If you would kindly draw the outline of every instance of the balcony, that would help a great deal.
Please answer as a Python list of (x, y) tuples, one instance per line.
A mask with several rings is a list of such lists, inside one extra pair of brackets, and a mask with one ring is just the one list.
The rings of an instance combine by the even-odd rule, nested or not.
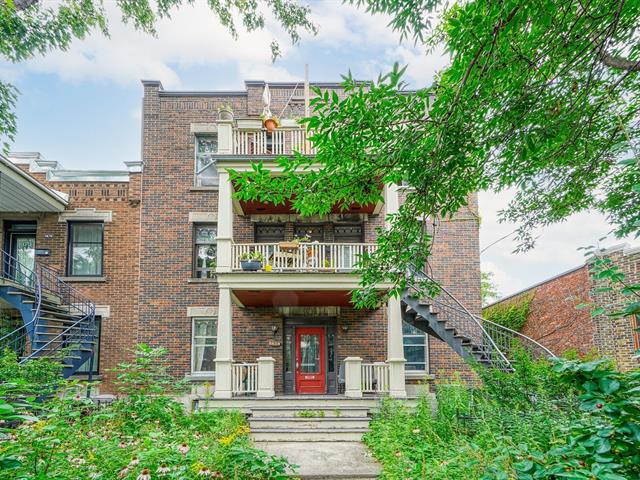
[(317, 152), (306, 139), (306, 130), (299, 127), (292, 128), (278, 128), (272, 134), (263, 129), (248, 130), (246, 129), (234, 129), (232, 136), (232, 154), (241, 156), (292, 155), (296, 152), (307, 155), (312, 155)]
[(232, 250), (232, 271), (242, 271), (241, 258), (252, 253), (259, 253), (265, 260), (262, 270), (274, 272), (324, 272), (343, 273), (353, 271), (363, 254), (371, 254), (377, 248), (377, 244), (357, 243), (318, 243), (280, 242), (276, 243), (250, 243), (234, 244)]

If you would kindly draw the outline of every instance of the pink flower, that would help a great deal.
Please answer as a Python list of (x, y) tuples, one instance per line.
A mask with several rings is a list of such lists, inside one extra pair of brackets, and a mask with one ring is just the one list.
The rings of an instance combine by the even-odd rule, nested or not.
[(127, 476), (129, 472), (129, 468), (127, 467), (125, 467), (119, 472), (118, 477), (119, 478), (123, 478)]
[(163, 463), (158, 467), (157, 472), (158, 474), (163, 475), (164, 475), (170, 472), (170, 468), (164, 463)]
[(179, 452), (185, 455), (189, 452), (190, 448), (186, 443), (182, 443), (178, 448)]
[(137, 480), (151, 480), (151, 476), (150, 471), (148, 468), (143, 468), (140, 474), (139, 476), (138, 474)]
[(197, 475), (199, 476), (203, 476), (207, 477), (211, 475), (211, 470), (207, 467), (203, 467), (198, 471)]
[(223, 479), (224, 477), (222, 473), (218, 471), (214, 471), (212, 475), (212, 478), (216, 478)]
[(139, 464), (139, 459), (137, 457), (133, 457), (129, 464), (129, 466), (134, 466)]
[(127, 446), (128, 445), (124, 442), (120, 442), (119, 444), (119, 448), (126, 448)]

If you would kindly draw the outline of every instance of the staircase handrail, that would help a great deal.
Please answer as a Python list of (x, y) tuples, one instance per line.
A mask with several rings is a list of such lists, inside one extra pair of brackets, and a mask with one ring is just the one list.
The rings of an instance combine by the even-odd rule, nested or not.
[(478, 319), (483, 322), (491, 325), (499, 329), (505, 330), (511, 334), (516, 336), (532, 344), (541, 350), (545, 353), (547, 357), (552, 359), (557, 357), (552, 351), (534, 339), (517, 331), (505, 326), (500, 324), (484, 318), (484, 317), (473, 315)]
[[(413, 275), (430, 281), (438, 284), (440, 290), (456, 304), (462, 309), (463, 313), (467, 315), (482, 333), (483, 338), (488, 342), (490, 347), (502, 360), (504, 369), (514, 369), (510, 361), (497, 345), (492, 337), (491, 337), (482, 324), (462, 303), (445, 288), (424, 272), (413, 272)], [(430, 298), (434, 303), (444, 308), (454, 308), (440, 301), (436, 298)]]
[(0, 253), (2, 257), (2, 268), (0, 272), (0, 278), (7, 278), (15, 282), (17, 280), (11, 278), (11, 268), (15, 272), (19, 266), (21, 272), (28, 271), (29, 277), (34, 284), (33, 286), (19, 282), (16, 283), (28, 288), (34, 295), (34, 306), (32, 318), (29, 322), (23, 324), (16, 329), (0, 338), (0, 348), (2, 348), (6, 340), (10, 337), (14, 337), (14, 342), (16, 333), (22, 330), (26, 331), (21, 336), (27, 335), (28, 328), (32, 325), (34, 329), (37, 327), (41, 309), (42, 293), (42, 286), (39, 275), (35, 271), (21, 263), (18, 259), (1, 248)]

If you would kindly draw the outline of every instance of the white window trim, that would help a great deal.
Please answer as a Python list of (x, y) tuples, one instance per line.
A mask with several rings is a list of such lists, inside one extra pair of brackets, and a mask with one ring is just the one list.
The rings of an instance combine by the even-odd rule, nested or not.
[[(215, 378), (215, 371), (195, 371), (195, 348), (196, 347), (195, 340), (195, 322), (198, 320), (209, 319), (217, 324), (217, 315), (215, 316), (195, 316), (191, 317), (191, 377), (202, 377)], [(217, 333), (212, 337), (217, 343)], [(190, 307), (193, 308), (208, 308), (206, 307)], [(210, 338), (208, 337), (201, 337), (204, 338)]]

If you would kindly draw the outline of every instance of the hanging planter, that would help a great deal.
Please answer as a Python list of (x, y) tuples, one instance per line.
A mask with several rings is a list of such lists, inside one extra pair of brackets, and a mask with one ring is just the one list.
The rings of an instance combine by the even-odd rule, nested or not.
[(274, 116), (270, 116), (272, 117), (263, 118), (263, 124), (267, 131), (271, 133), (275, 131), (279, 126), (279, 120)]

